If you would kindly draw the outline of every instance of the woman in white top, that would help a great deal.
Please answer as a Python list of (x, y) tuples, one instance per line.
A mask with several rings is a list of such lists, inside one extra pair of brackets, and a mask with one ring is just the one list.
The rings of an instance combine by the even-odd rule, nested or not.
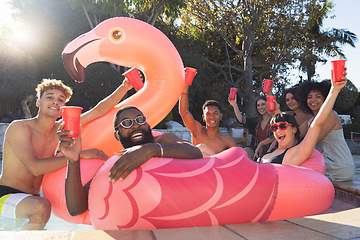
[[(355, 173), (355, 165), (349, 148), (345, 140), (340, 120), (337, 113), (332, 109), (317, 139), (316, 149), (324, 155), (326, 166), (326, 176), (333, 181), (347, 181), (352, 179)], [(313, 113), (315, 118), (318, 115), (328, 93), (329, 84), (326, 80), (321, 82), (305, 82), (301, 87), (303, 94), (307, 98), (303, 100), (303, 104), (308, 108), (308, 111)], [(313, 120), (313, 118), (309, 120), (309, 126)]]

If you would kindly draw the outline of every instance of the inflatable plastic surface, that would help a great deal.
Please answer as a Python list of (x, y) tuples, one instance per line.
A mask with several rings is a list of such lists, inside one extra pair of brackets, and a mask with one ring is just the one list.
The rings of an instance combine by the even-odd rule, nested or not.
[(89, 148), (95, 147), (104, 151), (108, 156), (112, 156), (117, 151), (121, 150), (121, 146), (113, 136), (113, 117), (120, 107), (126, 105), (133, 105), (139, 108), (147, 118), (148, 123), (152, 128), (158, 124), (171, 110), (177, 102), (183, 89), (185, 76), (183, 62), (178, 52), (170, 40), (160, 31), (154, 27), (144, 22), (130, 18), (111, 18), (101, 23), (91, 31), (82, 35), (75, 39), (67, 45), (63, 52), (63, 61), (65, 67), (74, 80), (81, 82), (84, 80), (84, 69), (90, 64), (95, 62), (104, 61), (123, 66), (130, 67), (135, 67), (143, 72), (145, 79), (144, 87), (136, 93), (119, 104), (111, 111), (101, 118), (95, 120), (83, 127), (82, 132), (82, 137), (83, 145)]
[(66, 168), (52, 173), (45, 176), (43, 188), (44, 196), (51, 200), (53, 212), (59, 217), (70, 222), (88, 224), (92, 223), (96, 229), (150, 229), (184, 227), (205, 226), (284, 219), (316, 214), (325, 210), (331, 206), (334, 198), (334, 189), (332, 183), (322, 174), (323, 156), (315, 150), (311, 158), (304, 163), (316, 167), (320, 172), (308, 168), (285, 165), (256, 163), (247, 158), (245, 151), (239, 147), (234, 147), (214, 156), (202, 159), (191, 160), (160, 158), (153, 158), (129, 175), (125, 180), (112, 183), (108, 181), (108, 172), (119, 156), (114, 156), (101, 165), (104, 160), (81, 160), (82, 181), (84, 186), (96, 172), (90, 187), (89, 198), (89, 211), (79, 216), (71, 217), (67, 212), (64, 192)]
[[(89, 216), (88, 211), (80, 215), (76, 216), (71, 216), (68, 212), (66, 205), (65, 192), (65, 180), (67, 168), (65, 167), (58, 170), (44, 175), (42, 187), (44, 197), (50, 200), (52, 207), (52, 212), (60, 218), (72, 223), (81, 224), (91, 224)], [(104, 163), (104, 160), (98, 159), (81, 159), (81, 178), (83, 186), (91, 180), (99, 167)]]
[[(195, 160), (189, 160), (157, 158), (150, 160), (131, 174), (124, 181), (113, 183), (107, 181), (108, 173), (116, 158), (111, 158), (99, 169), (92, 182), (89, 195), (90, 217), (95, 229), (152, 229), (219, 225), (282, 219), (298, 217), (320, 213), (330, 207), (334, 198), (334, 189), (332, 184), (323, 174), (308, 168), (274, 164), (268, 164), (256, 163), (247, 158), (245, 151), (241, 148), (235, 147), (211, 157)], [(322, 155), (315, 154), (308, 161), (323, 161)]]

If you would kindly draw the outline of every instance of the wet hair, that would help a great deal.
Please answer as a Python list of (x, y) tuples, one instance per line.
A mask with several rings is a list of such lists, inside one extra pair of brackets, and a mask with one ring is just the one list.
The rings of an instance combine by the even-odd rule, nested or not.
[(295, 134), (295, 137), (298, 143), (301, 141), (300, 132), (299, 126), (294, 116), (290, 114), (285, 113), (284, 111), (273, 116), (270, 122), (270, 126), (271, 125), (278, 122), (286, 122), (292, 124), (297, 130)]
[(214, 100), (208, 100), (203, 104), (202, 109), (204, 111), (206, 107), (211, 106), (216, 106), (219, 110), (221, 114), (222, 111), (221, 107), (218, 101)]
[(308, 107), (307, 100), (308, 96), (310, 91), (315, 90), (315, 91), (319, 91), (324, 98), (325, 100), (330, 90), (331, 84), (328, 80), (324, 80), (320, 82), (313, 81), (309, 81), (303, 82), (300, 86), (299, 92), (301, 92), (301, 98), (300, 102), (303, 107), (305, 112), (312, 114), (313, 114), (312, 110)]
[(114, 118), (113, 122), (114, 126), (114, 129), (118, 124), (119, 116), (122, 115), (120, 114), (126, 110), (133, 109), (137, 110), (142, 114), (143, 114), (138, 108), (132, 105), (127, 105), (122, 107), (121, 107), (115, 115)]
[(51, 79), (43, 79), (41, 83), (37, 85), (36, 89), (35, 89), (37, 93), (37, 98), (40, 99), (44, 92), (48, 90), (56, 89), (59, 90), (65, 95), (66, 101), (67, 102), (69, 101), (73, 93), (73, 91), (70, 87), (63, 84), (61, 80)]

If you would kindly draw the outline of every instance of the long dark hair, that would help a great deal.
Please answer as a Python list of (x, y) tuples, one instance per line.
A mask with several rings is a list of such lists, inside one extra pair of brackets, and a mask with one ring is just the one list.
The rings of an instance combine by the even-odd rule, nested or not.
[(285, 113), (284, 111), (273, 116), (270, 122), (271, 125), (278, 122), (286, 122), (292, 124), (297, 130), (295, 134), (295, 137), (298, 143), (301, 141), (300, 132), (299, 126), (294, 116), (290, 114)]

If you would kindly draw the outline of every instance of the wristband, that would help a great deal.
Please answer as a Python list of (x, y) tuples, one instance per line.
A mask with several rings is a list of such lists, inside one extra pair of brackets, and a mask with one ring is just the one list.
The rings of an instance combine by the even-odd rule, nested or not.
[(164, 153), (162, 145), (160, 143), (156, 143), (160, 148), (160, 158), (163, 158), (163, 153)]

